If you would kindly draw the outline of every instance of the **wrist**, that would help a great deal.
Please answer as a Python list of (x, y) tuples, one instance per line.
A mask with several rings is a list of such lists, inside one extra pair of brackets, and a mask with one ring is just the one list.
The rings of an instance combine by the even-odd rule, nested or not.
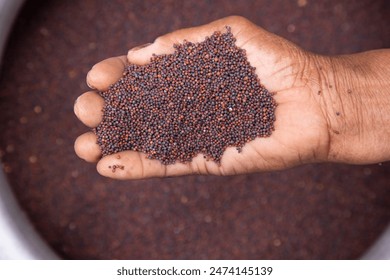
[(316, 97), (323, 111), (328, 123), (329, 143), (328, 161), (359, 164), (379, 162), (390, 160), (390, 84), (388, 79), (390, 72), (388, 65), (390, 65), (390, 58), (389, 51), (383, 50), (350, 55), (334, 57), (326, 57), (320, 56), (316, 57), (316, 63), (319, 70), (318, 81), (319, 92)]

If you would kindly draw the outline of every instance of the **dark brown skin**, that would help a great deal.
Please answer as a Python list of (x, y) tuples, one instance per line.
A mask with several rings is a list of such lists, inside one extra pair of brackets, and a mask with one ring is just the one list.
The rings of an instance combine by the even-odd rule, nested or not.
[[(88, 74), (87, 83), (93, 89), (104, 90), (120, 78), (127, 60), (136, 64), (147, 64), (153, 53), (160, 54), (173, 53), (173, 43), (182, 43), (184, 39), (193, 42), (199, 42), (217, 30), (223, 31), (226, 25), (231, 26), (233, 33), (237, 40), (237, 46), (246, 50), (249, 62), (254, 66), (263, 85), (270, 91), (276, 93), (274, 97), (277, 103), (275, 129), (270, 138), (258, 138), (246, 144), (239, 154), (233, 146), (226, 150), (219, 165), (212, 161), (207, 161), (200, 154), (187, 164), (179, 163), (164, 166), (157, 160), (148, 160), (144, 154), (132, 151), (127, 151), (101, 158), (101, 153), (96, 141), (96, 137), (91, 131), (79, 136), (75, 143), (75, 152), (82, 158), (89, 162), (97, 162), (97, 170), (101, 175), (117, 179), (135, 179), (193, 174), (230, 175), (284, 169), (305, 163), (322, 162), (340, 162), (354, 164), (366, 164), (390, 160), (390, 81), (390, 50), (378, 50), (356, 54), (335, 57), (321, 56), (305, 51), (288, 41), (264, 30), (242, 17), (232, 16), (198, 27), (179, 30), (157, 38), (153, 44), (135, 48), (129, 51), (127, 56), (110, 58), (95, 65)], [(75, 105), (75, 113), (82, 122), (90, 127), (94, 127), (101, 121), (103, 104), (102, 99), (96, 92), (91, 91), (80, 96)], [(118, 169), (113, 173), (109, 166), (124, 165), (124, 169)]]

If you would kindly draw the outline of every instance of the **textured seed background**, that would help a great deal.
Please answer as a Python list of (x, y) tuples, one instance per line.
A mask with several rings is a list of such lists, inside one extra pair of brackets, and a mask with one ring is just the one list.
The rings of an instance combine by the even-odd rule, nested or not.
[(118, 182), (99, 177), (94, 166), (83, 162), (75, 156), (73, 149), (74, 138), (87, 130), (73, 115), (73, 102), (80, 93), (86, 90), (85, 75), (94, 63), (109, 56), (124, 54), (128, 48), (151, 41), (157, 36), (177, 28), (209, 22), (214, 19), (232, 14), (240, 14), (271, 31), (283, 36), (312, 51), (327, 54), (348, 53), (390, 46), (389, 25), (389, 6), (386, 0), (270, 1), (223, 1), (144, 1), (106, 0), (68, 1), (53, 0), (49, 1), (29, 1), (23, 10), (13, 32), (2, 69), (0, 92), (0, 147), (3, 167), (21, 204), (40, 233), (60, 256), (71, 259), (138, 258), (142, 259), (159, 258), (197, 259), (218, 258), (326, 259), (359, 258), (390, 221), (389, 165), (350, 166), (331, 164), (308, 165), (281, 172), (248, 175), (225, 178), (196, 176), (179, 178), (144, 180), (133, 182)]

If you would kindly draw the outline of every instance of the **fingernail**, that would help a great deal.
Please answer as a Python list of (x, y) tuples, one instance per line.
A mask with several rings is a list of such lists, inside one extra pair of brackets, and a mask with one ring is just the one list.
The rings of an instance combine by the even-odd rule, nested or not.
[(135, 47), (129, 50), (130, 51), (136, 51), (146, 47), (152, 44), (153, 43), (148, 43), (138, 46)]
[(86, 82), (88, 87), (91, 89), (96, 89), (96, 88), (89, 84), (88, 81)]
[(89, 71), (87, 75), (86, 82), (87, 86), (92, 89), (97, 89), (91, 85), (90, 84), (88, 81)]
[(78, 106), (75, 105), (78, 103), (78, 99), (80, 98), (77, 98), (74, 103), (73, 109), (74, 113), (78, 119), (80, 119), (79, 116), (79, 111)]

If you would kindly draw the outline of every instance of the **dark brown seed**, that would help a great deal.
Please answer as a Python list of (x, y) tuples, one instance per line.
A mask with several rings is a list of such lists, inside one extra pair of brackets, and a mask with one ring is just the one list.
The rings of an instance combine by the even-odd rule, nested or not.
[[(106, 91), (100, 93), (105, 101), (102, 121), (95, 130), (103, 156), (126, 150), (132, 150), (145, 153), (149, 159), (158, 159), (164, 164), (172, 164), (176, 162), (188, 162), (199, 153), (203, 153), (206, 159), (211, 159), (219, 163), (226, 148), (234, 145), (239, 153), (245, 143), (259, 137), (269, 137), (274, 129), (275, 113), (276, 104), (272, 93), (262, 86), (255, 72), (255, 68), (250, 65), (243, 50), (235, 46), (235, 40), (229, 26), (225, 33), (217, 32), (200, 43), (185, 42), (174, 45), (175, 53), (168, 55), (153, 55), (149, 64), (142, 66), (130, 64), (126, 66), (123, 77)], [(125, 166), (113, 165), (112, 171), (123, 170)]]

